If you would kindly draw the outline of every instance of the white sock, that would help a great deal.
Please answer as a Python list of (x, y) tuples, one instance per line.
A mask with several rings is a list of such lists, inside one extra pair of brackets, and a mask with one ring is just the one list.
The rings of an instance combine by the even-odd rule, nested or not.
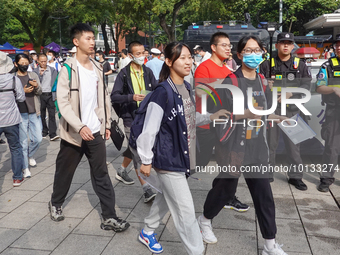
[(153, 231), (145, 231), (143, 228), (143, 233), (147, 235), (151, 235), (155, 232)]
[(265, 239), (265, 246), (270, 250), (274, 248), (275, 243), (275, 239)]

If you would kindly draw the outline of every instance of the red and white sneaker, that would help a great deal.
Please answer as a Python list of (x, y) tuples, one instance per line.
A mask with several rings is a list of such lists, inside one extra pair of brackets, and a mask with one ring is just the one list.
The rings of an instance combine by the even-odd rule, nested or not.
[(22, 180), (16, 179), (14, 179), (13, 182), (13, 186), (16, 187), (20, 186), (21, 184), (24, 180), (24, 178), (20, 179)]

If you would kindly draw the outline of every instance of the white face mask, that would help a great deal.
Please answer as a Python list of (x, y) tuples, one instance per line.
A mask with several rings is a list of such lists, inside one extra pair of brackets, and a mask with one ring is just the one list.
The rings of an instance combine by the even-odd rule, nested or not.
[(142, 56), (138, 58), (137, 58), (131, 54), (132, 58), (132, 61), (138, 65), (142, 66), (144, 64), (144, 60), (145, 58), (146, 57)]
[(48, 55), (47, 56), (48, 61), (51, 61), (52, 60), (52, 56)]

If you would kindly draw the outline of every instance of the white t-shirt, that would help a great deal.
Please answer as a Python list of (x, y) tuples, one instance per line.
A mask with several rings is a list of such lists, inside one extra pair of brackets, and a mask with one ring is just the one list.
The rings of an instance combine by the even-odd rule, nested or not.
[(94, 109), (98, 107), (97, 99), (98, 91), (98, 83), (99, 81), (93, 66), (93, 70), (89, 70), (85, 68), (77, 61), (77, 67), (78, 65), (80, 83), (81, 93), (82, 104), (81, 105), (81, 121), (90, 129), (93, 134), (100, 131), (101, 124), (94, 110)]
[(61, 70), (61, 64), (60, 66), (59, 62), (55, 61), (51, 63), (49, 62), (46, 64), (51, 67), (52, 67), (58, 71), (58, 74)]

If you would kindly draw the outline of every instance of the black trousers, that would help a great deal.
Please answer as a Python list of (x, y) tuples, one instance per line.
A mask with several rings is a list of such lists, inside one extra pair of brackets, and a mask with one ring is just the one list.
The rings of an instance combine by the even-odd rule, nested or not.
[(196, 166), (198, 166), (203, 167), (207, 165), (211, 159), (213, 151), (213, 149), (215, 145), (216, 138), (214, 134), (210, 129), (206, 129), (198, 127), (196, 129), (196, 134), (198, 147), (196, 150)]
[[(52, 93), (44, 93), (40, 96), (41, 106), (41, 118), (43, 127), (42, 134), (45, 137), (48, 133), (51, 139), (52, 138), (56, 136), (56, 132), (57, 128), (56, 126), (55, 111), (55, 107), (54, 103), (52, 99)], [(48, 112), (48, 114), (49, 122), (47, 127), (46, 118), (46, 108)]]
[(325, 121), (322, 125), (321, 134), (322, 137), (325, 141), (324, 154), (323, 152), (322, 164), (321, 181), (331, 184), (335, 181), (334, 175), (335, 171), (338, 166), (338, 157), (340, 153), (340, 109), (336, 107), (332, 107), (326, 106)]
[(71, 185), (71, 184), (75, 171), (84, 153), (89, 160), (92, 185), (95, 192), (99, 198), (102, 211), (102, 215), (104, 219), (111, 218), (117, 218), (115, 208), (115, 195), (111, 180), (109, 176), (106, 161), (106, 152), (105, 141), (99, 133), (94, 133), (95, 139), (91, 141), (83, 141), (81, 147), (78, 147), (69, 143), (64, 140), (61, 140), (60, 149), (56, 162), (56, 170), (54, 180), (53, 191), (51, 201), (53, 206), (60, 207), (64, 202)]
[[(264, 239), (274, 239), (277, 232), (275, 218), (275, 206), (270, 183), (268, 178), (247, 178), (247, 174), (244, 172), (245, 179), (248, 187), (251, 194), (259, 224), (262, 235)], [(231, 176), (229, 176), (225, 173), (221, 173), (214, 179), (212, 188), (209, 192), (205, 201), (203, 215), (208, 219), (213, 219), (223, 208), (226, 203), (232, 199), (235, 195), (238, 183), (238, 178)]]
[[(289, 138), (286, 134), (281, 131), (278, 125), (274, 122), (274, 126), (269, 128), (267, 133), (267, 137), (269, 149), (269, 164), (275, 166), (275, 162), (276, 150), (278, 146), (279, 141), (280, 131), (282, 133), (285, 146), (286, 153), (287, 159), (287, 165), (294, 165), (297, 167), (291, 167), (288, 173), (288, 177), (292, 179), (302, 179), (303, 175), (303, 171), (300, 172), (298, 169), (300, 169), (299, 166), (303, 164), (300, 154), (300, 144), (295, 145)], [(286, 115), (288, 117), (292, 117), (299, 112), (291, 112), (287, 110)], [(281, 113), (280, 109), (274, 113), (280, 115)], [(269, 177), (273, 177), (273, 172), (269, 172)]]

